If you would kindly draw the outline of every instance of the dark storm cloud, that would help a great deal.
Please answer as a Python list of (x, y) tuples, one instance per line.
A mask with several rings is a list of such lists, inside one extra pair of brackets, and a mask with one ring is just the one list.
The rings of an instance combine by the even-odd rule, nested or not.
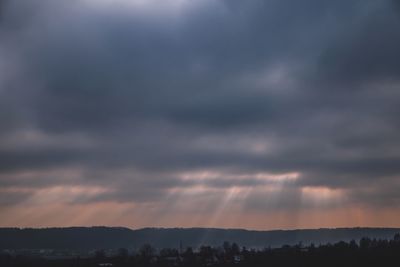
[[(265, 182), (253, 177), (262, 172), (278, 174), (293, 172), (301, 173), (296, 186), (322, 186), (352, 190), (367, 182), (380, 180), (388, 188), (397, 182), (400, 171), (400, 125), (397, 117), (400, 111), (399, 74), (400, 21), (397, 1), (246, 1), (210, 1), (189, 5), (173, 16), (167, 13), (140, 15), (138, 11), (94, 7), (84, 1), (73, 1), (67, 4), (59, 1), (7, 1), (1, 7), (0, 72), (0, 137), (0, 167), (2, 187), (21, 185), (16, 174), (33, 170), (33, 179), (42, 187), (66, 183), (64, 176), (52, 179), (39, 172), (80, 168), (85, 171), (73, 183), (84, 185), (107, 185), (111, 179), (113, 191), (97, 196), (97, 200), (138, 201), (160, 200), (172, 188), (183, 188), (200, 185), (212, 188), (247, 187), (263, 186)], [(215, 169), (229, 175), (204, 182), (182, 181), (180, 173)], [(299, 189), (290, 188), (295, 196), (286, 201), (295, 206)], [(244, 180), (230, 179), (229, 173), (247, 174)], [(41, 132), (46, 138), (30, 138), (29, 132)], [(368, 202), (368, 190), (354, 198)], [(384, 200), (386, 189), (373, 192)], [(27, 131), (29, 137), (11, 138)], [(262, 202), (263, 197), (257, 197), (249, 205)], [(394, 201), (398, 200), (393, 192), (387, 196)], [(263, 143), (267, 148), (257, 150)], [(47, 144), (48, 137), (55, 141)]]
[(398, 13), (393, 9), (377, 5), (374, 9), (366, 11), (366, 18), (360, 22), (356, 21), (349, 25), (351, 31), (340, 32), (326, 49), (321, 57), (321, 69), (322, 82), (326, 82), (326, 79), (331, 79), (334, 83), (343, 81), (345, 89), (350, 82), (357, 82), (366, 83), (372, 81), (388, 79), (398, 79), (400, 68), (397, 58), (399, 57), (398, 47), (400, 43), (400, 36), (398, 29), (400, 23)]

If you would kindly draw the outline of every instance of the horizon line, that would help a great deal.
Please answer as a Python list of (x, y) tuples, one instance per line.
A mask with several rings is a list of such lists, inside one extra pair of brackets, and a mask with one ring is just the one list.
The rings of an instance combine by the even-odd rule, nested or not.
[(175, 229), (184, 230), (200, 229), (209, 230), (223, 230), (230, 231), (228, 230), (238, 231), (261, 232), (287, 231), (298, 231), (321, 230), (335, 230), (358, 229), (400, 229), (400, 227), (370, 226), (364, 226), (342, 227), (332, 227), (310, 228), (306, 228), (274, 229), (259, 229), (237, 228), (209, 227), (156, 227), (150, 227), (132, 228), (125, 226), (117, 226), (95, 225), (90, 226), (55, 226), (33, 227), (22, 227), (4, 226), (0, 226), (0, 229), (13, 229), (26, 230), (31, 229), (35, 230), (56, 229), (86, 228), (104, 228), (125, 229), (133, 231), (137, 231), (150, 229), (155, 230), (177, 230)]

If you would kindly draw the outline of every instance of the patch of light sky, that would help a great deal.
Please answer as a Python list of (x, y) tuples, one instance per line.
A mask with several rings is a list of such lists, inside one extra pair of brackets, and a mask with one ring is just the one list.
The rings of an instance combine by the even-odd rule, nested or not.
[[(181, 11), (195, 4), (200, 4), (200, 1), (186, 0), (80, 0), (84, 3), (94, 8), (112, 8), (135, 12), (135, 11), (148, 14), (164, 14), (168, 13), (174, 15), (178, 15), (180, 11)], [(209, 1), (201, 1), (204, 3)]]

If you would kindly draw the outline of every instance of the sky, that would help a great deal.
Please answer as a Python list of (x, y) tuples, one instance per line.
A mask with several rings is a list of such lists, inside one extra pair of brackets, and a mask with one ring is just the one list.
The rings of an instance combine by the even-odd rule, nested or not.
[(81, 226), (101, 225), (135, 227), (209, 227), (263, 229), (281, 229), (366, 226), (400, 227), (400, 3), (394, 0), (250, 0), (0, 0), (0, 226), (25, 227)]

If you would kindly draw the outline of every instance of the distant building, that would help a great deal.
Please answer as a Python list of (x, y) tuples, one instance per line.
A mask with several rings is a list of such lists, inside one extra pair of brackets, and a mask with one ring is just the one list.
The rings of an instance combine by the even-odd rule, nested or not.
[(243, 260), (243, 256), (241, 255), (234, 255), (233, 260), (234, 263), (239, 263)]

